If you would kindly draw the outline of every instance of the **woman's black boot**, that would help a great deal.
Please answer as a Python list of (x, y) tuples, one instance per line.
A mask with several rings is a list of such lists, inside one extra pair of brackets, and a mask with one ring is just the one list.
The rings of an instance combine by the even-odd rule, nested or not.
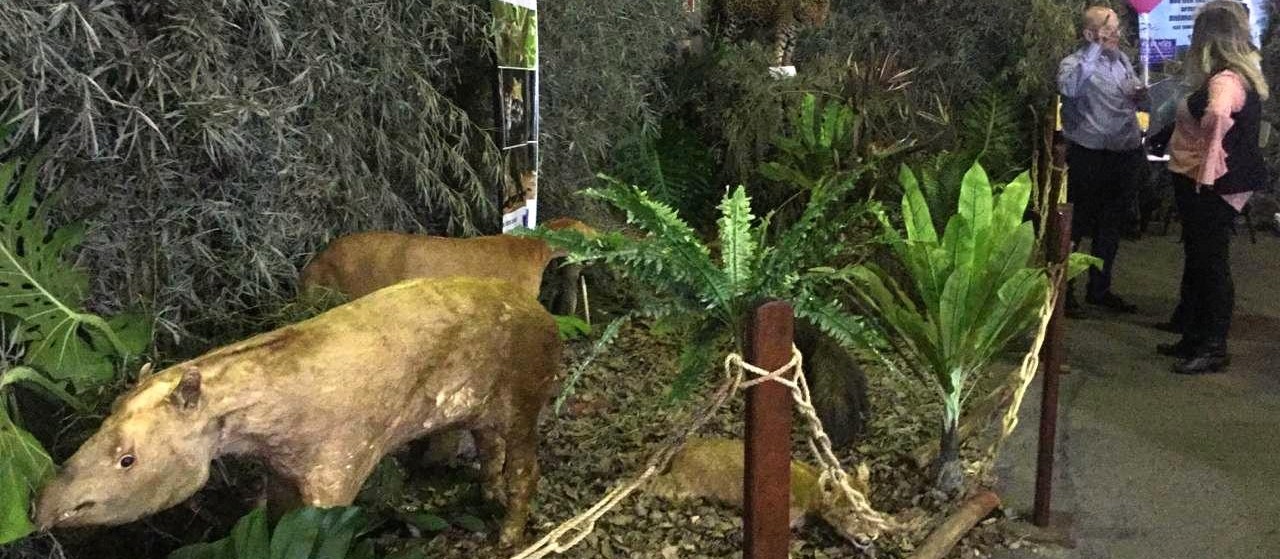
[(1175, 357), (1186, 360), (1196, 356), (1198, 344), (1195, 342), (1185, 337), (1174, 343), (1164, 343), (1156, 345), (1156, 352), (1161, 355)]

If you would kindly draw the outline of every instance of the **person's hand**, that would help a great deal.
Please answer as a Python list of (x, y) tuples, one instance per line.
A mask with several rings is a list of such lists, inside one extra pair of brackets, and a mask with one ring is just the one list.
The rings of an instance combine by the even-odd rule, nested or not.
[(1129, 98), (1135, 103), (1139, 103), (1145, 100), (1149, 90), (1147, 86), (1139, 84), (1132, 91)]

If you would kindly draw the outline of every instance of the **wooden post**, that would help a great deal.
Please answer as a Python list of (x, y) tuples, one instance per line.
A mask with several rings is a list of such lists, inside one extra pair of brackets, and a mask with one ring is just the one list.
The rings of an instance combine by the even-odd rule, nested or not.
[[(776, 382), (767, 382), (747, 388), (745, 450), (744, 511), (744, 559), (786, 559), (789, 554), (790, 527), (789, 523), (792, 399), (788, 388)], [(790, 361), (794, 335), (793, 310), (787, 302), (772, 301), (757, 307), (748, 328), (748, 361), (757, 367), (771, 371), (779, 369)]]
[[(1059, 297), (1047, 330), (1044, 350), (1042, 399), (1033, 521), (1037, 526), (1046, 527), (1050, 524), (1051, 499), (1058, 405), (1058, 384), (1060, 371), (1065, 360), (1065, 301)], [(1048, 261), (1053, 264), (1065, 262), (1069, 256), (1071, 248), (1071, 222), (1073, 210), (1071, 203), (1057, 206), (1050, 216), (1050, 234), (1047, 245)], [(1065, 289), (1065, 277), (1054, 287), (1059, 290)]]

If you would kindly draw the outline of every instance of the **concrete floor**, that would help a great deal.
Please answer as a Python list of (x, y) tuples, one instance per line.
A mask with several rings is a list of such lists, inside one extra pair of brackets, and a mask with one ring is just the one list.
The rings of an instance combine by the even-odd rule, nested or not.
[[(1236, 312), (1229, 344), (1234, 363), (1222, 374), (1188, 377), (1170, 373), (1171, 359), (1154, 354), (1155, 344), (1176, 338), (1151, 327), (1168, 316), (1175, 304), (1183, 257), (1175, 232), (1123, 244), (1118, 259), (1115, 291), (1140, 306), (1138, 315), (1116, 316), (1092, 309), (1088, 317), (1070, 321), (1068, 349), (1072, 374), (1063, 375), (1053, 510), (1070, 543), (1064, 548), (1001, 550), (996, 559), (1024, 559), (1032, 557), (1146, 559), (1280, 559), (1280, 238), (1261, 232), (1256, 245), (1244, 233), (1233, 238), (1233, 270), (1236, 287)], [(1039, 378), (1024, 404), (1020, 426), (1001, 457), (1001, 494), (1011, 512), (1029, 517), (1033, 492), (1040, 382)]]

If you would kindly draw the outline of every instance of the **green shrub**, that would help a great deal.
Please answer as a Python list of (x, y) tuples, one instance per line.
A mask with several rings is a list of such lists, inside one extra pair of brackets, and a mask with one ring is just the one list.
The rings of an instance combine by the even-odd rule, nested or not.
[(873, 318), (896, 342), (900, 352), (921, 379), (935, 387), (944, 405), (937, 483), (946, 493), (959, 489), (964, 475), (958, 464), (958, 424), (965, 397), (994, 355), (1030, 329), (1040, 316), (1050, 284), (1045, 269), (1033, 260), (1036, 236), (1032, 223), (1022, 220), (1033, 185), (1025, 172), (1003, 187), (993, 187), (981, 165), (974, 163), (961, 182), (956, 212), (940, 233), (915, 175), (905, 166), (901, 169), (903, 236), (882, 215), (895, 259), (908, 273), (904, 284), (878, 266), (868, 264), (855, 267), (845, 276), (872, 313)]
[(0, 313), (7, 328), (5, 343), (15, 345), (5, 368), (0, 374), (0, 545), (26, 536), (33, 528), (28, 519), (29, 500), (52, 469), (52, 461), (39, 442), (19, 426), (12, 389), (17, 386), (25, 386), (55, 400), (83, 408), (76, 395), (86, 395), (115, 379), (117, 365), (141, 353), (150, 343), (150, 324), (137, 315), (121, 314), (109, 320), (82, 310), (88, 279), (83, 272), (66, 260), (66, 252), (79, 243), (84, 228), (74, 224), (51, 230), (47, 222), (49, 204), (36, 201), (36, 176), (43, 158), (25, 164), (15, 157), (0, 165), (0, 193), (6, 203), (0, 209)]

